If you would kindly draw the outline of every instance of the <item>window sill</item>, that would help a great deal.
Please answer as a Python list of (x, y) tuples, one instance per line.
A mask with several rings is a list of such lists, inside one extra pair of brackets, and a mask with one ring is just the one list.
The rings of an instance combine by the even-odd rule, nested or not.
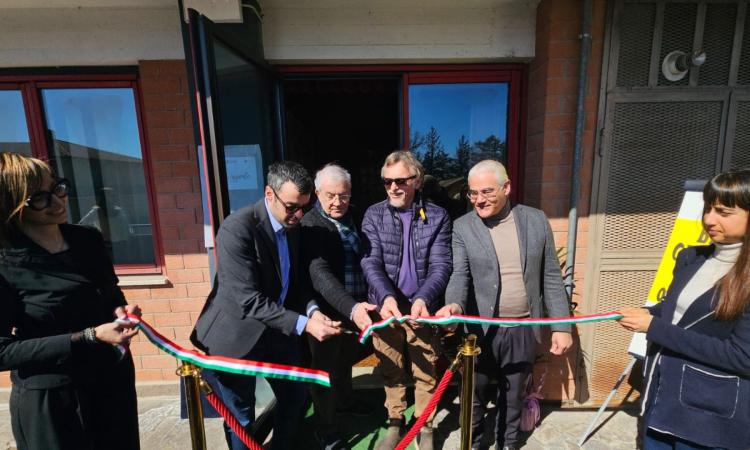
[(168, 280), (164, 275), (158, 274), (149, 274), (147, 275), (118, 275), (119, 281), (118, 285), (121, 287), (150, 286), (162, 286), (170, 284)]

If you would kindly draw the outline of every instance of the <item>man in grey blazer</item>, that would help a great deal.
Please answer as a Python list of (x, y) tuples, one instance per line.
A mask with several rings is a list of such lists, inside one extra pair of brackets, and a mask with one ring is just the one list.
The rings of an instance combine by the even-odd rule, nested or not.
[[(543, 211), (522, 205), (513, 205), (509, 200), (511, 186), (504, 166), (497, 161), (485, 160), (476, 164), (468, 173), (469, 190), (467, 196), (475, 209), (455, 221), (453, 231), (453, 271), (446, 292), (446, 305), (437, 312), (437, 316), (463, 314), (487, 317), (558, 317), (570, 315), (550, 225)], [(472, 448), (479, 449), (484, 432), (486, 406), (491, 397), (490, 381), (497, 378), (496, 403), (498, 412), (495, 433), (498, 449), (517, 449), (524, 390), (535, 359), (536, 344), (540, 341), (540, 330), (536, 327), (493, 327), (470, 325), (468, 331), (477, 335), (482, 352), (477, 360), (473, 418), (473, 437)], [(553, 326), (550, 351), (558, 356), (568, 350), (572, 344), (570, 326)]]
[[(322, 341), (341, 332), (339, 325), (320, 312), (301, 273), (299, 250), (302, 210), (309, 201), (313, 182), (303, 167), (296, 163), (286, 161), (270, 165), (263, 199), (235, 212), (225, 219), (217, 235), (217, 272), (213, 288), (190, 336), (194, 345), (209, 354), (281, 364), (300, 365), (300, 343), (298, 337), (305, 332)], [(274, 420), (272, 450), (291, 449), (306, 395), (306, 387), (301, 383), (276, 379), (268, 379), (277, 401)], [(203, 371), (208, 381), (242, 425), (248, 430), (255, 418), (255, 378), (221, 372)], [(231, 450), (241, 450), (247, 448), (225, 423), (225, 434)]]

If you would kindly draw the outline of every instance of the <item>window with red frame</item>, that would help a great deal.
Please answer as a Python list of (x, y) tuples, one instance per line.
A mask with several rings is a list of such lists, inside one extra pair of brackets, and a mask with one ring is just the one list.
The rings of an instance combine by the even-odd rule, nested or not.
[(135, 80), (56, 80), (45, 77), (41, 81), (29, 80), (6, 85), (0, 84), (0, 151), (14, 151), (48, 160), (59, 177), (69, 179), (73, 188), (68, 199), (68, 222), (93, 227), (101, 231), (118, 273), (155, 272), (160, 264), (158, 235), (155, 231), (152, 191), (148, 182), (148, 166), (140, 117), (138, 87)]

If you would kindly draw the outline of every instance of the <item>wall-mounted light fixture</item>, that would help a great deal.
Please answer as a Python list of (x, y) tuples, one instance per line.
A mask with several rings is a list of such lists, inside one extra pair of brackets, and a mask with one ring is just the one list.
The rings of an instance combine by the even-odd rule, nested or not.
[(698, 67), (706, 62), (706, 54), (702, 51), (697, 51), (691, 56), (684, 52), (679, 50), (675, 50), (666, 55), (662, 64), (662, 72), (665, 78), (669, 81), (675, 82), (684, 78), (692, 67)]

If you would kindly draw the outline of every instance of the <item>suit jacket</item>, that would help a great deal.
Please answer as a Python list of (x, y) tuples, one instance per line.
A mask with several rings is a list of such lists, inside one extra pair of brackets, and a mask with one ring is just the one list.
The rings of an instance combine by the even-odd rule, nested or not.
[[(126, 304), (100, 232), (86, 227), (66, 224), (59, 227), (69, 247), (70, 262), (60, 255), (53, 255), (23, 235), (15, 236), (10, 245), (0, 249), (0, 371), (11, 370), (11, 378), (14, 386), (11, 413), (12, 417), (35, 422), (38, 429), (49, 430), (48, 442), (63, 445), (71, 439), (85, 439), (75, 444), (81, 449), (101, 448), (138, 449), (138, 429), (134, 366), (129, 353), (121, 362), (109, 345), (90, 345), (70, 342), (72, 333), (113, 321), (115, 308)], [(122, 435), (118, 442), (112, 442), (112, 428), (99, 426), (97, 420), (106, 409), (108, 423), (115, 424)], [(55, 392), (54, 398), (75, 398), (72, 402), (52, 401), (36, 407), (40, 391)], [(86, 431), (82, 437), (70, 423), (78, 419)], [(27, 437), (16, 435), (19, 448), (28, 448)]]
[(217, 270), (213, 288), (191, 334), (192, 343), (209, 354), (240, 358), (245, 357), (254, 347), (265, 331), (274, 330), (288, 336), (293, 336), (298, 317), (306, 311), (309, 295), (302, 293), (309, 291), (300, 284), (299, 253), (300, 231), (296, 228), (286, 229), (290, 261), (289, 287), (283, 306), (278, 303), (282, 287), (280, 265), (275, 236), (263, 198), (256, 203), (237, 211), (225, 219), (217, 235)]
[(318, 209), (315, 208), (305, 215), (301, 223), (303, 240), (302, 244), (305, 263), (317, 303), (324, 314), (337, 320), (349, 321), (349, 315), (356, 304), (367, 298), (356, 299), (345, 289), (345, 252), (341, 237), (336, 225), (322, 215)]
[(716, 287), (712, 287), (695, 299), (676, 324), (672, 324), (672, 318), (680, 295), (690, 280), (715, 250), (713, 245), (687, 248), (677, 256), (673, 279), (664, 300), (650, 309), (653, 318), (646, 334), (649, 344), (645, 368), (646, 387), (642, 402), (646, 426), (704, 446), (732, 449), (747, 449), (750, 441), (750, 328), (750, 307), (746, 307), (740, 316), (732, 320), (719, 320), (714, 317)]
[[(455, 221), (453, 229), (453, 271), (446, 292), (446, 303), (456, 303), (461, 306), (465, 314), (493, 317), (496, 309), (500, 282), (499, 266), (489, 230), (477, 213), (472, 210)], [(524, 282), (532, 317), (542, 317), (546, 314), (553, 317), (566, 317), (570, 315), (567, 298), (563, 285), (561, 272), (556, 254), (553, 235), (548, 220), (542, 211), (522, 205), (512, 205), (519, 243)], [(488, 326), (469, 325), (469, 331), (481, 337), (488, 332)], [(554, 325), (551, 330), (570, 332), (570, 325)], [(538, 342), (541, 335), (538, 327), (533, 327)]]

